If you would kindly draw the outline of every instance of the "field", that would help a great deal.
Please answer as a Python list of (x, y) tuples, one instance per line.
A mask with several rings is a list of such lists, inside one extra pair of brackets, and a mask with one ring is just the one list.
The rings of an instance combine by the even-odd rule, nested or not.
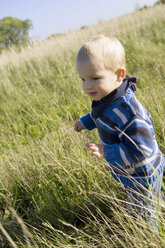
[(0, 247), (47, 248), (57, 247), (64, 248), (78, 247), (83, 248), (125, 247), (134, 248), (158, 248), (165, 247), (165, 222), (164, 218), (165, 204), (162, 199), (160, 203), (162, 210), (160, 214), (161, 230), (158, 232), (147, 226), (143, 220), (135, 223), (125, 210), (125, 195), (120, 184), (116, 183), (111, 176), (106, 162), (95, 159), (84, 149), (84, 143), (90, 141), (99, 142), (97, 131), (76, 133), (73, 129), (74, 122), (90, 110), (91, 100), (83, 93), (80, 80), (76, 71), (75, 64), (76, 53), (81, 45), (94, 34), (102, 33), (117, 36), (126, 50), (127, 68), (128, 74), (139, 78), (138, 84), (137, 97), (150, 112), (154, 120), (157, 139), (161, 150), (165, 153), (165, 21), (165, 5), (160, 4), (153, 7), (143, 9), (131, 14), (63, 35), (57, 36), (42, 42), (32, 43), (19, 51), (15, 48), (3, 52), (0, 56), (0, 173)]

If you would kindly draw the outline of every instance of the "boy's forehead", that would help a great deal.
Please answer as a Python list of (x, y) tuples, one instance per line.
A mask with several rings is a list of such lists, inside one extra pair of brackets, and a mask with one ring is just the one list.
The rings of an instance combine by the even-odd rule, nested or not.
[(91, 71), (102, 70), (104, 67), (104, 65), (102, 61), (93, 60), (91, 59), (86, 59), (88, 60), (80, 61), (76, 61), (76, 65), (78, 69), (91, 70)]
[(77, 62), (77, 69), (79, 74), (83, 76), (83, 75), (87, 75), (89, 76), (99, 72), (103, 69), (103, 66), (101, 62), (99, 66), (96, 64), (89, 62), (91, 61), (87, 61), (85, 62)]

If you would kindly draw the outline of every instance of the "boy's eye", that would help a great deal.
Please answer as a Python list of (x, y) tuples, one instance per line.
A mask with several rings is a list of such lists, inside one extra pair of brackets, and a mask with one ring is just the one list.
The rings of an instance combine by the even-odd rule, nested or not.
[(100, 77), (94, 77), (91, 79), (96, 80), (100, 79), (98, 78)]

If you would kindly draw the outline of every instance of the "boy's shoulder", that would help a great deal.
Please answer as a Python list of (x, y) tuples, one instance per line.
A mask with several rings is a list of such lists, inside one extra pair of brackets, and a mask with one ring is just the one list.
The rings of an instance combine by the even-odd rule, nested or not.
[(136, 116), (140, 118), (142, 118), (148, 121), (148, 118), (151, 117), (147, 111), (138, 100), (135, 95), (131, 89), (128, 89), (126, 93), (118, 100), (111, 105), (106, 108), (103, 114), (105, 116), (115, 123), (116, 123), (118, 127), (122, 127), (124, 125), (130, 120)]

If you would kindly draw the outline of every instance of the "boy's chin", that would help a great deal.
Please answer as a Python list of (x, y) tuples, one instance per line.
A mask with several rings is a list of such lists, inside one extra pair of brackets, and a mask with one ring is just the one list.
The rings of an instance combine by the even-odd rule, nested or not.
[(98, 101), (102, 99), (98, 97), (97, 97), (91, 97), (92, 102), (93, 101)]

